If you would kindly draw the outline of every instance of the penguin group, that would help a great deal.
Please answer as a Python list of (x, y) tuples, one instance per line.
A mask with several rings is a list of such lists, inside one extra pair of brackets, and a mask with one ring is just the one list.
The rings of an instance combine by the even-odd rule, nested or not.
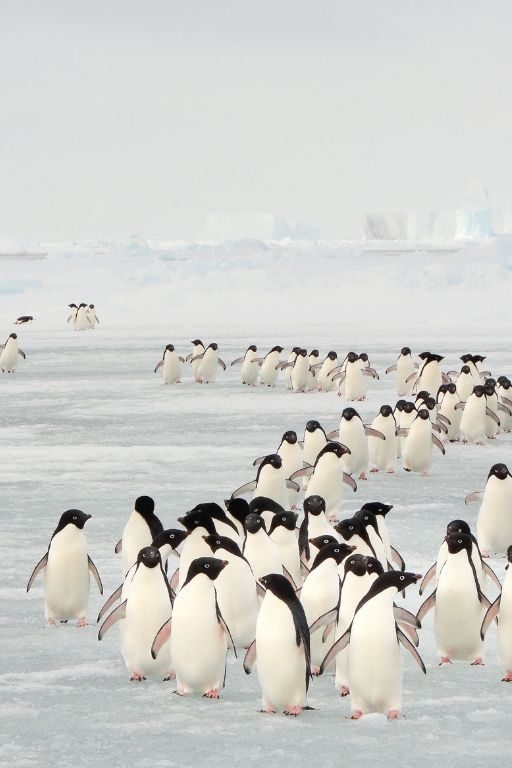
[(100, 322), (94, 304), (80, 303), (78, 306), (75, 302), (68, 305), (70, 313), (66, 322), (71, 323), (76, 331), (95, 329)]

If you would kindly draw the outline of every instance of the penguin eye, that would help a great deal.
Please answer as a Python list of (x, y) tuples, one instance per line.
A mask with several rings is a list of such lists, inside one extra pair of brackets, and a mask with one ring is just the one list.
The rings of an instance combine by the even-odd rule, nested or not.
[(176, 537), (175, 536), (174, 534), (170, 534), (170, 538), (172, 539)]
[(353, 530), (353, 526), (349, 526), (349, 530), (352, 531)]
[(356, 561), (352, 560), (351, 559), (350, 564), (354, 564), (355, 562)]
[(400, 580), (404, 580), (405, 578), (402, 574), (400, 577)]
[(218, 545), (220, 545), (221, 544), (220, 540), (217, 540), (216, 543)]
[(208, 569), (210, 567), (208, 563), (207, 562), (204, 566), (205, 569)]
[(73, 518), (73, 520), (77, 520), (78, 519), (76, 515), (74, 515)]
[(462, 544), (462, 540), (460, 538), (457, 543)]
[(340, 550), (337, 548), (334, 550), (335, 553), (339, 553)]
[(282, 516), (282, 521), (286, 521), (286, 516)]

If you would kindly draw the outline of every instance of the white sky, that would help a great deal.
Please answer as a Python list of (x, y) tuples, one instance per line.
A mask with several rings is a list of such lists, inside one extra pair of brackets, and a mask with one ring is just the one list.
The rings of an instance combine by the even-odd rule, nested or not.
[(205, 217), (212, 212), (272, 212), (319, 226), (327, 238), (359, 236), (361, 215), (366, 211), (455, 208), (469, 179), (476, 178), (488, 187), (493, 208), (512, 209), (512, 110), (511, 106), (512, 62), (512, 3), (508, 0), (311, 0), (0, 0), (0, 236), (52, 239), (123, 236), (136, 233), (158, 238), (193, 238), (201, 231)]

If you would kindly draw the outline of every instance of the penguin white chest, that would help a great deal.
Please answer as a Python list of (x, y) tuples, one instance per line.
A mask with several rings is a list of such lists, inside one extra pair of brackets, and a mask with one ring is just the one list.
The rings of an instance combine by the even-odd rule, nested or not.
[(68, 525), (53, 537), (49, 548), (47, 565), (44, 572), (45, 594), (45, 610), (47, 619), (62, 621), (75, 618), (85, 618), (89, 599), (90, 579), (88, 565), (87, 547), (85, 535), (73, 525)]

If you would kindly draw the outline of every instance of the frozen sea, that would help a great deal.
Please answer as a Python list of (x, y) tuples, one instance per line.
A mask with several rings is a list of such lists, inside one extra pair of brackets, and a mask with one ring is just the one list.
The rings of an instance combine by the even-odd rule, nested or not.
[[(512, 745), (512, 687), (500, 682), (503, 672), (496, 659), (494, 628), (488, 633), (484, 668), (462, 663), (437, 667), (430, 613), (420, 634), (420, 651), (428, 669), (424, 677), (408, 654), (404, 656), (403, 719), (394, 723), (376, 715), (349, 722), (349, 701), (338, 698), (330, 676), (312, 681), (309, 700), (316, 709), (296, 719), (258, 714), (260, 696), (256, 672), (246, 677), (240, 659), (230, 658), (225, 690), (219, 702), (173, 696), (173, 682), (131, 683), (120, 655), (116, 630), (98, 644), (95, 624), (80, 630), (70, 624), (48, 629), (44, 624), (42, 579), (26, 595), (25, 587), (32, 568), (44, 553), (61, 512), (74, 506), (94, 515), (86, 527), (90, 553), (103, 579), (106, 597), (120, 583), (121, 565), (113, 550), (137, 495), (150, 494), (165, 528), (201, 500), (222, 501), (238, 486), (254, 477), (253, 458), (276, 449), (285, 429), (303, 430), (306, 420), (316, 417), (328, 431), (337, 427), (344, 401), (333, 393), (291, 394), (282, 381), (276, 389), (241, 387), (238, 367), (221, 372), (215, 385), (196, 385), (186, 369), (181, 386), (165, 386), (153, 370), (166, 343), (173, 342), (182, 354), (188, 354), (192, 337), (217, 342), (227, 364), (254, 342), (263, 351), (276, 344), (311, 348), (366, 351), (382, 379), (370, 383), (368, 399), (357, 407), (366, 422), (372, 420), (381, 404), (396, 401), (392, 378), (383, 374), (404, 344), (445, 354), (445, 370), (459, 367), (459, 355), (468, 351), (487, 355), (486, 366), (495, 374), (512, 374), (510, 262), (491, 249), (447, 256), (368, 256), (345, 247), (336, 258), (326, 249), (285, 250), (277, 258), (272, 249), (247, 256), (232, 246), (213, 258), (211, 250), (176, 248), (148, 247), (140, 257), (124, 245), (52, 245), (47, 261), (0, 263), (0, 334), (8, 335), (17, 314), (34, 313), (35, 324), (18, 330), (26, 356), (15, 375), (0, 376), (0, 458), (1, 476), (0, 597), (0, 765), (13, 766), (262, 766), (323, 766), (361, 761), (422, 766), (438, 763), (496, 766), (507, 761)], [(490, 466), (499, 460), (512, 465), (512, 435), (500, 435), (486, 446), (447, 445), (445, 458), (437, 452), (430, 477), (424, 479), (397, 468), (396, 475), (379, 474), (358, 485), (357, 494), (345, 487), (342, 516), (348, 516), (366, 501), (381, 500), (395, 505), (388, 518), (393, 543), (404, 555), (408, 569), (423, 574), (434, 560), (448, 521), (464, 517), (474, 527), (479, 505), (464, 506), (465, 494), (483, 488)], [(95, 302), (101, 323), (95, 332), (74, 332), (66, 324), (68, 302), (79, 300)], [(93, 622), (103, 601), (92, 583), (89, 619)], [(404, 605), (416, 611), (423, 598), (410, 586)], [(492, 565), (503, 578), (505, 561), (493, 560)]]

